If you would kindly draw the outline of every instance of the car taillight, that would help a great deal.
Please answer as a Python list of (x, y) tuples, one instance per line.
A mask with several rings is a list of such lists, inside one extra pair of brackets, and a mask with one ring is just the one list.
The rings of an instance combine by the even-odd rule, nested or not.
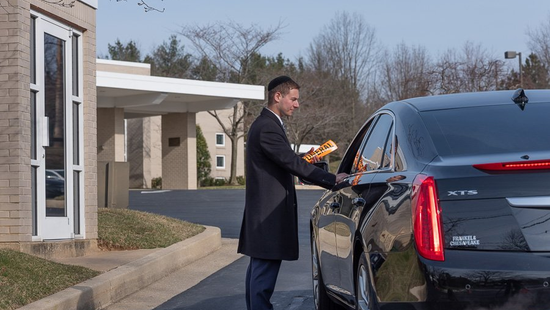
[(480, 170), (493, 171), (504, 171), (527, 170), (539, 170), (550, 169), (550, 160), (534, 160), (530, 161), (509, 162), (501, 163), (495, 163), (479, 164), (473, 165), (473, 167)]
[(414, 236), (417, 249), (420, 255), (427, 259), (439, 261), (444, 261), (443, 239), (442, 235), (440, 210), (435, 182), (433, 178), (425, 175), (418, 175), (413, 182), (413, 190), (411, 200), (412, 207), (413, 227)]

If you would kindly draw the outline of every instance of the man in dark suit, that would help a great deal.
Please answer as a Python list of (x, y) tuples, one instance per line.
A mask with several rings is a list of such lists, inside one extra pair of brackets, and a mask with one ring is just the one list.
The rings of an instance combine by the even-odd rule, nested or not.
[(270, 299), (273, 293), (280, 266), (282, 260), (298, 260), (298, 247), (297, 205), (293, 174), (322, 187), (329, 189), (345, 178), (346, 174), (333, 175), (307, 162), (293, 151), (286, 136), (282, 118), (291, 116), (294, 110), (299, 107), (299, 85), (288, 76), (281, 76), (272, 80), (268, 86), (268, 104), (249, 128), (246, 151), (246, 201), (238, 248), (238, 252), (251, 257), (246, 277), (246, 301), (248, 310), (264, 310), (273, 309)]

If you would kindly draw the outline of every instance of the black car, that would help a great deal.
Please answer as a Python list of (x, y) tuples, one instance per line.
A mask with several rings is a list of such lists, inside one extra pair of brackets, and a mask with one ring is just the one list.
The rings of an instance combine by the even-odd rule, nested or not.
[(346, 152), (337, 172), (350, 174), (349, 178), (324, 194), (311, 212), (311, 234), (315, 309), (502, 309), (550, 309), (550, 90), (519, 90), (456, 94), (417, 98), (389, 103), (373, 114), (359, 131)]

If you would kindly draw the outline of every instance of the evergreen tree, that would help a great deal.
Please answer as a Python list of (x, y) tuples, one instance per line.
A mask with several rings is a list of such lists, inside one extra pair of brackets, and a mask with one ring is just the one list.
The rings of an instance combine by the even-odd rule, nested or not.
[(198, 63), (191, 70), (191, 77), (196, 80), (213, 81), (218, 81), (218, 69), (214, 63), (207, 57), (203, 56)]
[(196, 137), (197, 159), (197, 178), (199, 187), (203, 182), (203, 181), (210, 177), (211, 169), (211, 164), (210, 160), (211, 158), (210, 154), (208, 150), (208, 146), (205, 138), (200, 127), (201, 126), (196, 126)]
[(191, 75), (189, 71), (192, 65), (192, 60), (191, 62), (192, 55), (185, 52), (183, 44), (180, 47), (180, 40), (177, 39), (176, 35), (171, 35), (168, 42), (165, 41), (153, 51), (152, 55), (146, 56), (144, 62), (151, 63), (152, 75), (157, 76), (179, 78), (187, 78)]
[(549, 79), (548, 70), (546, 66), (542, 63), (539, 57), (535, 54), (531, 53), (525, 61), (525, 63), (523, 66), (523, 70), (524, 88), (539, 89), (545, 89), (549, 87)]
[(118, 38), (114, 44), (115, 45), (108, 44), (108, 50), (111, 60), (117, 60), (135, 62), (141, 62), (141, 56), (140, 51), (136, 44), (132, 39), (126, 45), (122, 43)]

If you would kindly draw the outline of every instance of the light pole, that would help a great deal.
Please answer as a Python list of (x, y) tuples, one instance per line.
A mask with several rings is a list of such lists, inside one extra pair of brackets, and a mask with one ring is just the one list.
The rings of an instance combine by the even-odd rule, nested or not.
[(511, 51), (507, 51), (503, 54), (505, 55), (505, 59), (512, 59), (516, 58), (517, 55), (519, 59), (519, 65), (520, 83), (520, 87), (523, 88), (523, 84), (522, 67), (521, 52)]

